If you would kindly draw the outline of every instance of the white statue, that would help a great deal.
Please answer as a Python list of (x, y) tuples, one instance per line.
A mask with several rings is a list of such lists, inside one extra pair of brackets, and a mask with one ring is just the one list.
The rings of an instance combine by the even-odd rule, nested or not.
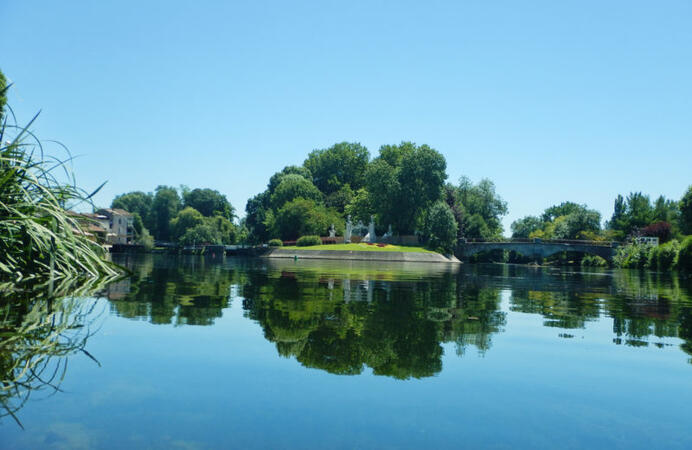
[(344, 241), (345, 243), (349, 243), (351, 242), (352, 228), (351, 215), (347, 216), (346, 228), (344, 236)]

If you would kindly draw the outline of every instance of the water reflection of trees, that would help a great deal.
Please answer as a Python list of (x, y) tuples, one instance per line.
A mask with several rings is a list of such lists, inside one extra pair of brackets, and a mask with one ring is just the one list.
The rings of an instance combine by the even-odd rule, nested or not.
[(490, 347), (491, 337), (504, 325), (504, 314), (499, 311), (499, 294), (497, 289), (460, 285), (456, 271), (450, 270), (427, 277), (407, 272), (387, 272), (369, 268), (360, 272), (348, 269), (341, 275), (321, 272), (318, 268), (288, 265), (264, 272), (254, 272), (249, 276), (240, 293), (247, 316), (259, 322), (267, 339), (276, 343), (278, 352), (284, 357), (295, 357), (301, 364), (339, 374), (360, 374), (367, 365), (376, 374), (403, 379), (432, 376), (442, 370), (442, 342), (456, 342), (458, 354), (462, 354), (469, 345), (475, 346), (482, 352)]
[(582, 272), (534, 270), (518, 267), (509, 267), (510, 278), (514, 278), (509, 309), (520, 312), (538, 314), (544, 317), (544, 325), (565, 329), (576, 329), (585, 328), (588, 322), (602, 320), (605, 316), (613, 319), (614, 344), (641, 347), (654, 345), (662, 348), (661, 338), (682, 338), (681, 348), (688, 354), (692, 354), (692, 297), (690, 293), (690, 280), (675, 275), (625, 270), (594, 272)]
[(212, 325), (215, 319), (222, 317), (222, 310), (230, 305), (230, 290), (232, 285), (239, 282), (239, 278), (242, 274), (236, 265), (229, 266), (219, 262), (199, 257), (183, 257), (169, 256), (156, 258), (151, 255), (137, 255), (118, 259), (117, 262), (129, 268), (133, 273), (129, 279), (109, 285), (106, 295), (111, 301), (112, 311), (122, 317), (149, 321), (154, 324), (197, 325)]
[(359, 374), (368, 366), (376, 374), (404, 378), (431, 376), (441, 371), (443, 344), (451, 343), (460, 357), (472, 349), (482, 355), (491, 348), (493, 335), (502, 331), (506, 323), (506, 314), (500, 310), (501, 292), (505, 291), (510, 311), (540, 315), (546, 327), (556, 328), (559, 337), (574, 337), (574, 330), (586, 328), (590, 322), (612, 319), (614, 343), (633, 346), (672, 345), (656, 338), (678, 337), (683, 339), (682, 349), (692, 355), (692, 317), (689, 283), (678, 277), (623, 271), (586, 272), (507, 265), (467, 265), (462, 268), (443, 265), (383, 265), (360, 263), (313, 261), (269, 261), (228, 258), (220, 263), (197, 257), (183, 258), (170, 257), (154, 258), (141, 256), (125, 262), (135, 273), (131, 278), (110, 286), (107, 293), (114, 312), (121, 316), (161, 324), (212, 325), (235, 296), (242, 298), (245, 314), (260, 324), (267, 339), (275, 343), (280, 356), (295, 358), (303, 365), (339, 374)]
[(101, 289), (111, 280), (62, 280), (55, 283), (34, 286), (0, 285), (0, 418), (10, 416), (21, 426), (17, 413), (28, 400), (32, 393), (39, 391), (57, 392), (66, 373), (68, 357), (77, 353), (82, 353), (95, 360), (85, 348), (94, 319), (98, 317), (94, 312), (95, 302), (76, 297), (88, 296)]

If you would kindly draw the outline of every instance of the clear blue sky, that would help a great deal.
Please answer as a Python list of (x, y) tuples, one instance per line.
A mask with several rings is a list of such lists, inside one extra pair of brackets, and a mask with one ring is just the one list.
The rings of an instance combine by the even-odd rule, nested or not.
[(688, 1), (510, 1), (320, 2), (37, 1), (0, 0), (0, 68), (14, 84), (9, 100), (21, 120), (28, 120), (39, 108), (43, 111), (34, 129), (45, 139), (58, 139), (81, 157), (74, 164), (79, 183), (90, 189), (109, 181), (95, 201), (107, 206), (116, 194), (133, 190), (151, 191), (160, 184), (208, 187), (222, 191), (241, 213), (248, 198), (264, 189), (270, 175), (288, 164), (301, 164), (308, 152), (341, 141), (360, 141), (376, 157), (380, 145), (408, 140), (432, 146), (446, 156), (450, 180), (491, 178), (511, 209), (504, 224), (565, 200), (586, 203), (609, 218), (616, 194), (637, 191), (679, 199), (692, 180), (692, 3)]

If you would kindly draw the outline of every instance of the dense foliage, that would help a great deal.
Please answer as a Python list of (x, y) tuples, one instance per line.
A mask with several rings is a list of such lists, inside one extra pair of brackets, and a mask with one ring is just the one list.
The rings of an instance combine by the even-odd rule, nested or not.
[(176, 188), (168, 186), (158, 186), (153, 193), (134, 191), (116, 196), (110, 207), (124, 209), (134, 215), (134, 226), (138, 242), (147, 247), (151, 245), (152, 237), (157, 240), (176, 242), (183, 245), (206, 244), (232, 244), (238, 241), (240, 232), (233, 222), (236, 211), (224, 195), (215, 190), (204, 188), (189, 189), (182, 186), (182, 196)]
[(600, 223), (600, 213), (587, 207), (573, 202), (565, 202), (547, 208), (540, 217), (528, 216), (512, 223), (511, 228), (513, 233), (512, 237), (518, 238), (565, 239), (600, 239), (601, 228)]
[(417, 235), (429, 246), (451, 252), (459, 238), (499, 238), (502, 232), (501, 217), (508, 212), (506, 204), (496, 193), (494, 184), (486, 179), (475, 185), (464, 177), (458, 186), (444, 183), (447, 178), (445, 158), (430, 146), (404, 142), (398, 145), (383, 145), (375, 159), (369, 160), (369, 150), (357, 143), (342, 142), (326, 149), (316, 150), (309, 154), (302, 167), (288, 166), (270, 177), (267, 189), (247, 201), (245, 222), (250, 240), (255, 243), (266, 242), (272, 238), (291, 240), (309, 234), (325, 236), (330, 226), (334, 223), (337, 235), (342, 235), (346, 218), (350, 215), (353, 222), (367, 224), (374, 215), (377, 234), (381, 235), (391, 226), (394, 235)]
[(439, 201), (429, 208), (427, 213), (425, 227), (425, 237), (429, 247), (443, 252), (447, 254), (453, 253), (456, 241), (458, 228), (454, 215), (450, 207), (444, 201)]

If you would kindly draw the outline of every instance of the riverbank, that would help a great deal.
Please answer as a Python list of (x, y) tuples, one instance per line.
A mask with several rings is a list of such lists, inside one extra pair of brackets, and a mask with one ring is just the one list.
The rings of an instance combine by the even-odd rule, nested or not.
[(339, 250), (323, 249), (300, 250), (293, 248), (271, 248), (260, 257), (267, 258), (314, 259), (335, 260), (358, 261), (413, 262), (436, 263), (449, 263), (458, 264), (461, 262), (454, 256), (447, 257), (441, 254), (433, 252), (380, 251), (358, 250)]

